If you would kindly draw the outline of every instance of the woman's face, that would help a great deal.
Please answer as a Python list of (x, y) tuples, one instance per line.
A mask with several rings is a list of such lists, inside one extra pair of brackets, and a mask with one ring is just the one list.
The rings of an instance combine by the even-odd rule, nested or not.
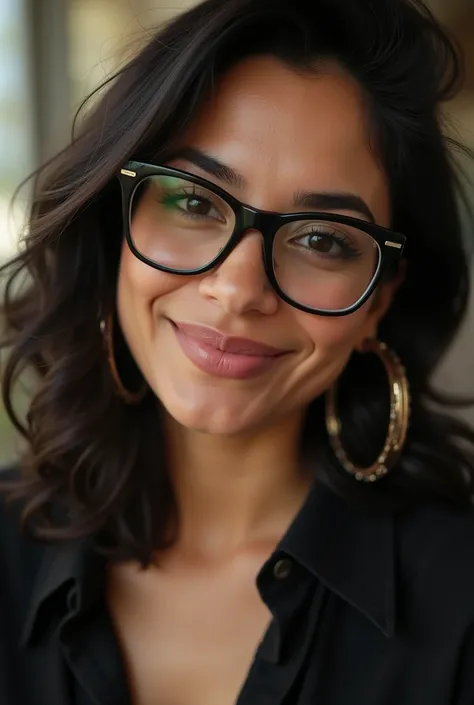
[[(262, 258), (261, 233), (251, 230), (218, 268), (199, 276), (179, 276), (160, 272), (139, 261), (124, 243), (118, 283), (118, 315), (125, 338), (148, 383), (172, 417), (187, 428), (208, 433), (237, 434), (299, 417), (307, 405), (331, 386), (341, 372), (354, 349), (367, 337), (374, 336), (392, 295), (391, 284), (383, 284), (376, 295), (355, 313), (340, 317), (324, 317), (302, 312), (282, 301), (267, 281)], [(229, 184), (229, 172), (224, 169), (212, 174), (194, 162), (191, 155), (173, 160), (170, 165), (209, 179), (248, 205), (268, 211), (295, 212), (294, 195), (302, 192), (354, 194), (371, 210), (377, 223), (389, 227), (390, 209), (387, 179), (369, 145), (367, 117), (360, 87), (333, 64), (313, 74), (299, 74), (269, 56), (249, 59), (232, 69), (223, 79), (213, 100), (204, 107), (178, 146), (209, 155), (240, 175)], [(152, 200), (144, 197), (135, 212), (131, 231), (137, 238), (149, 236)], [(263, 344), (275, 350), (261, 350), (240, 339)], [(363, 217), (357, 210), (335, 210), (344, 215)]]

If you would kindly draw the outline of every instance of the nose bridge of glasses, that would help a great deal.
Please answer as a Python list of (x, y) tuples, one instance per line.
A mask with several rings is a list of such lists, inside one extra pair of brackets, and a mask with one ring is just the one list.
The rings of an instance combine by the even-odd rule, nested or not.
[(275, 233), (280, 224), (280, 219), (277, 214), (258, 210), (246, 205), (241, 205), (240, 211), (237, 215), (237, 229), (228, 245), (229, 249), (224, 254), (224, 260), (238, 246), (251, 230), (261, 235), (261, 252), (265, 271), (268, 278), (272, 278), (271, 268), (272, 244)]
[(278, 215), (252, 208), (248, 206), (243, 206), (242, 209), (241, 232), (243, 234), (249, 230), (255, 230), (261, 233), (265, 242), (269, 240), (280, 224)]

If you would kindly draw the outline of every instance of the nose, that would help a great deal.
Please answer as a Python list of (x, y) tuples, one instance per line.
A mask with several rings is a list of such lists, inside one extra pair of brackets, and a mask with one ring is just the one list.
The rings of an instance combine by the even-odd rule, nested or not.
[(246, 233), (244, 237), (236, 247), (218, 267), (204, 276), (200, 282), (199, 289), (201, 295), (209, 299), (221, 307), (227, 313), (234, 315), (240, 315), (254, 311), (267, 315), (271, 315), (277, 310), (279, 302), (278, 296), (269, 283), (264, 266), (262, 252), (262, 236), (258, 231), (252, 230)]

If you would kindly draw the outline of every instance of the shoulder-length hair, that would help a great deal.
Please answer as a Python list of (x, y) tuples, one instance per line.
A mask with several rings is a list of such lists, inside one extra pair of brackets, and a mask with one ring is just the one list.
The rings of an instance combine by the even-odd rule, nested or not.
[[(360, 83), (366, 101), (373, 147), (387, 174), (391, 188), (392, 227), (407, 236), (406, 277), (381, 327), (380, 337), (400, 355), (406, 368), (412, 395), (411, 423), (403, 456), (390, 476), (373, 486), (360, 486), (342, 472), (327, 446), (320, 398), (309, 407), (301, 447), (313, 449), (317, 476), (349, 500), (373, 508), (432, 495), (465, 505), (470, 503), (474, 473), (474, 432), (442, 410), (450, 401), (431, 390), (430, 378), (463, 322), (469, 293), (469, 259), (462, 239), (458, 202), (459, 182), (449, 139), (444, 135), (440, 107), (455, 93), (463, 73), (458, 49), (420, 0), (208, 0), (174, 19), (154, 36), (145, 48), (109, 81), (106, 91), (69, 146), (36, 176), (29, 226), (20, 253), (2, 269), (7, 278), (3, 312), (6, 324), (2, 345), (9, 350), (3, 373), (3, 400), (11, 419), (27, 441), (23, 475), (14, 492), (24, 500), (24, 518), (33, 521), (37, 536), (53, 541), (93, 533), (114, 556), (149, 561), (153, 551), (172, 539), (169, 529), (176, 514), (159, 427), (159, 406), (151, 394), (138, 407), (127, 406), (116, 396), (104, 353), (98, 317), (113, 302), (123, 235), (117, 172), (127, 159), (161, 163), (225, 71), (248, 55), (269, 54), (300, 71), (316, 72), (324, 59), (335, 60)], [(376, 457), (388, 424), (386, 381), (370, 367), (350, 363), (343, 376), (341, 407), (347, 444), (363, 464)], [(33, 368), (39, 380), (24, 420), (14, 409), (14, 384), (25, 368)], [(59, 502), (64, 511), (51, 511)]]

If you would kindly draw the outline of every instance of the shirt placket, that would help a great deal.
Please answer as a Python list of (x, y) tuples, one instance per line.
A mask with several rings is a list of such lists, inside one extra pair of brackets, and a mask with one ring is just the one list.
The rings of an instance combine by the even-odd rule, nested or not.
[(299, 681), (302, 669), (312, 646), (313, 637), (324, 603), (325, 589), (307, 570), (287, 556), (275, 556), (263, 569), (258, 580), (258, 585), (262, 599), (270, 610), (272, 615), (272, 620), (258, 649), (254, 660), (235, 705), (286, 705), (290, 693), (292, 698), (291, 705), (300, 704), (294, 697), (295, 686)]

